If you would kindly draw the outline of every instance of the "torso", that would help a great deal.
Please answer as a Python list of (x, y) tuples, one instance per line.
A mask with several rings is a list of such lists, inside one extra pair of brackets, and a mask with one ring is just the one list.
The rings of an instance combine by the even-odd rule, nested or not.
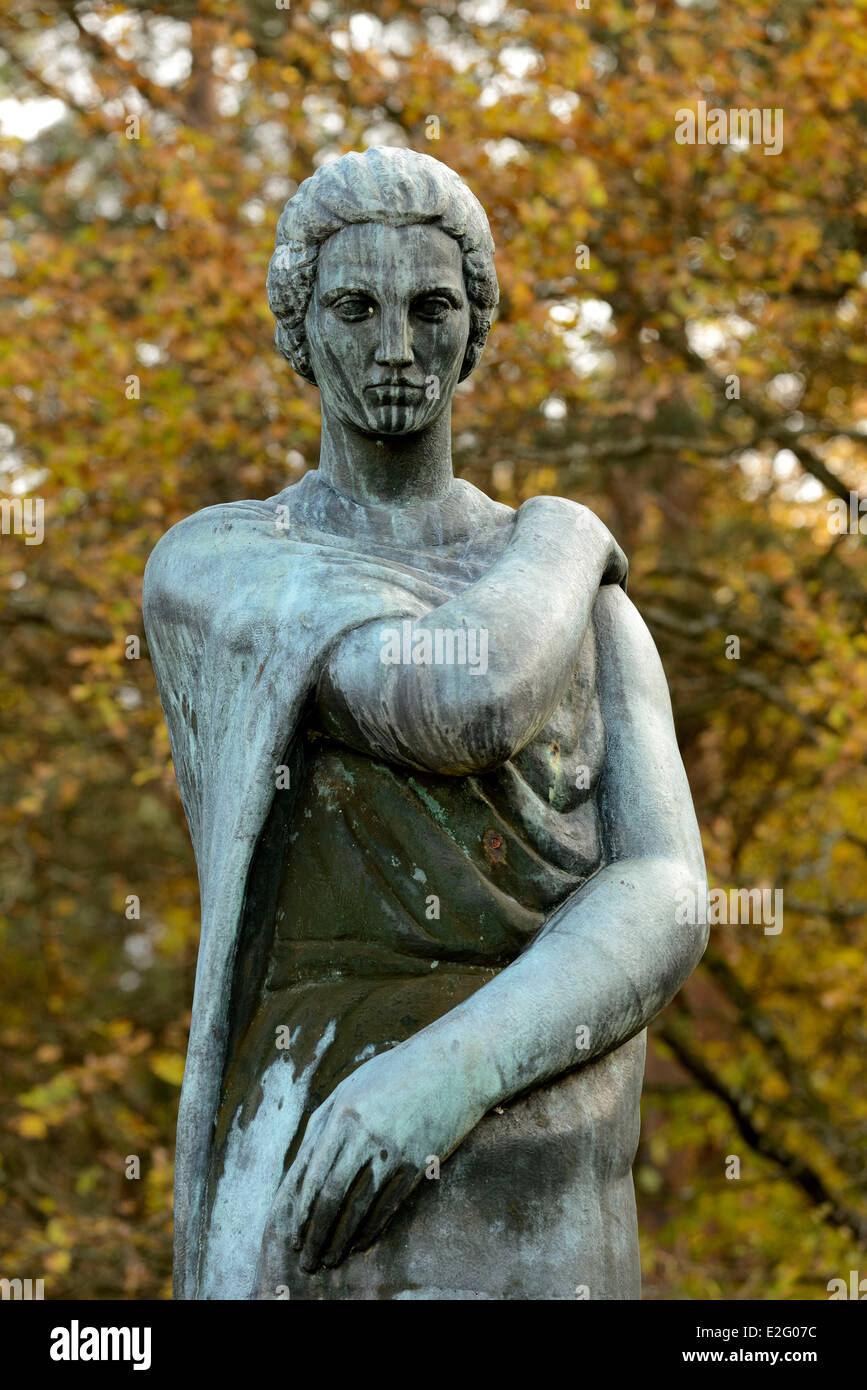
[[(606, 746), (596, 687), (594, 635), (590, 631), (568, 694), (540, 735), (499, 770), (475, 777), (440, 776), (392, 766), (322, 736), (314, 712), (301, 733), (301, 776), (291, 792), (291, 828), (274, 911), (273, 940), (260, 1002), (231, 1058), (217, 1130), (211, 1193), (213, 1230), (220, 1232), (220, 1172), (236, 1191), (238, 1165), (254, 1164), (244, 1179), (268, 1190), (273, 1178), (254, 1172), (269, 1151), (279, 1179), (296, 1153), (308, 1118), (341, 1080), (369, 1057), (417, 1032), (474, 993), (527, 947), (547, 916), (605, 862), (596, 796)], [(628, 1169), (635, 1149), (643, 1037), (617, 1052), (508, 1108), (511, 1141), (525, 1132), (534, 1146), (543, 1143), (547, 1125), (560, 1134), (581, 1091), (590, 1107), (603, 1095), (605, 1114), (572, 1126), (564, 1213), (558, 1217), (556, 1201), (534, 1237), (550, 1249), (570, 1209), (583, 1211), (581, 1231), (564, 1234), (564, 1259), (571, 1270), (576, 1250), (591, 1249), (604, 1204), (588, 1215), (583, 1187), (612, 1179), (608, 1197), (628, 1227), (635, 1215)], [(365, 1290), (379, 1255), (353, 1256), (337, 1271), (303, 1277), (284, 1250), (293, 1297), (433, 1297), (437, 1294)], [(450, 1162), (472, 1186), (478, 1162), (484, 1172), (498, 1128), (485, 1120)], [(421, 1190), (399, 1229), (405, 1246), (431, 1251), (429, 1197)], [(466, 547), (460, 564), (433, 563), (434, 582), (450, 597), (484, 571)], [(265, 1204), (253, 1202), (246, 1234), (216, 1237), (211, 1270), (246, 1238), (253, 1252)], [(535, 1163), (563, 1163), (549, 1141), (538, 1153)], [(274, 1052), (280, 1028), (292, 1045)], [(211, 1296), (236, 1296), (212, 1292), (224, 1285), (212, 1271)], [(516, 1228), (516, 1252), (529, 1236)]]

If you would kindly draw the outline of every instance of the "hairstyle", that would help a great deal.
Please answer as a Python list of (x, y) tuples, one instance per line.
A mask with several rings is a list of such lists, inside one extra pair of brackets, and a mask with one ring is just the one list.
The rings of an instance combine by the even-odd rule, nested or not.
[(494, 245), (484, 208), (455, 172), (429, 155), (398, 147), (372, 147), (362, 153), (350, 152), (321, 166), (287, 202), (279, 219), (267, 279), (268, 303), (276, 319), (275, 344), (298, 374), (315, 383), (307, 347), (305, 320), (315, 283), (320, 248), (329, 237), (351, 224), (372, 223), (400, 226), (422, 223), (438, 226), (461, 246), (463, 275), (470, 309), (470, 332), (460, 376), (462, 380), (477, 366), (490, 328), (493, 310), (499, 299), (494, 260)]

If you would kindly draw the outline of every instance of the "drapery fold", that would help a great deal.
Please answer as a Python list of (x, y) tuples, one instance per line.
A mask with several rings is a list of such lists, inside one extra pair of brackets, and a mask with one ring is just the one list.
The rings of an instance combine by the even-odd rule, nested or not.
[[(198, 867), (202, 923), (189, 1044), (178, 1121), (175, 1186), (175, 1297), (196, 1298), (206, 1185), (231, 1019), (233, 973), (251, 862), (275, 795), (277, 768), (288, 764), (301, 717), (329, 652), (345, 633), (367, 622), (420, 618), (451, 596), (435, 582), (436, 569), (467, 584), (484, 570), (467, 558), (466, 537), (476, 525), (508, 531), (515, 513), (459, 480), (444, 502), (418, 507), (419, 543), (431, 547), (423, 573), (399, 535), (388, 535), (388, 509), (365, 511), (309, 475), (271, 499), (211, 506), (177, 524), (162, 538), (149, 559), (144, 578), (143, 613), (148, 647), (168, 728), (175, 770)], [(335, 512), (345, 512), (350, 535), (335, 532)]]

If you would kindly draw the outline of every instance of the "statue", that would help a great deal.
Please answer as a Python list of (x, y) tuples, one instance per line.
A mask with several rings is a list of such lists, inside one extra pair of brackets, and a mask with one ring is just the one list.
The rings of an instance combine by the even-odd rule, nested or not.
[(678, 921), (677, 893), (704, 880), (701, 844), (671, 719), (667, 687), (653, 642), (625, 592), (626, 560), (605, 527), (582, 505), (538, 496), (513, 511), (452, 474), (450, 435), (452, 393), (479, 362), (498, 296), (490, 231), (481, 205), (454, 172), (428, 155), (381, 147), (329, 161), (300, 186), (281, 216), (267, 282), (280, 351), (322, 394), (320, 466), (271, 499), (208, 507), (176, 525), (156, 546), (145, 571), (144, 622), (201, 880), (202, 933), (177, 1139), (175, 1293), (186, 1299), (633, 1299), (641, 1297), (632, 1163), (637, 1144), (646, 1026), (689, 976), (705, 948), (706, 927)]

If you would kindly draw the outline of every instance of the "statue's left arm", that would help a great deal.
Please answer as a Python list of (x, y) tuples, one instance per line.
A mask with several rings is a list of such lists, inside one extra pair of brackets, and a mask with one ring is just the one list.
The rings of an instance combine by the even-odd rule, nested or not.
[(676, 741), (667, 686), (655, 646), (636, 610), (619, 587), (601, 588), (594, 609), (599, 694), (606, 735), (606, 757), (598, 793), (606, 864), (552, 914), (525, 953), (459, 1006), (400, 1045), (368, 1061), (342, 1083), (313, 1116), (284, 1186), (293, 1209), (292, 1229), (305, 1269), (338, 1262), (351, 1247), (372, 1241), (419, 1179), (431, 1154), (445, 1159), (491, 1108), (614, 1049), (639, 1032), (667, 1004), (694, 969), (706, 946), (706, 927), (677, 920), (679, 889), (700, 893), (706, 881), (703, 854), (690, 793)]

